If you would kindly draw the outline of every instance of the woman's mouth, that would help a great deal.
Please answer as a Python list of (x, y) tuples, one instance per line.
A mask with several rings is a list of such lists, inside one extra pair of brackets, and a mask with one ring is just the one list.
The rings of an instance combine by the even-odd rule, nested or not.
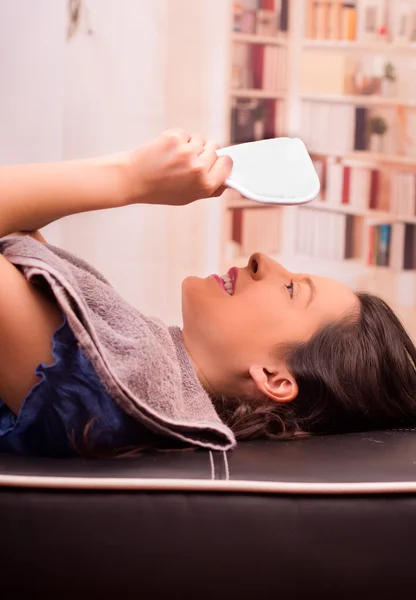
[(235, 292), (236, 282), (238, 274), (238, 270), (236, 267), (232, 267), (226, 274), (221, 276), (213, 275), (216, 280), (220, 286), (228, 295), (232, 296)]

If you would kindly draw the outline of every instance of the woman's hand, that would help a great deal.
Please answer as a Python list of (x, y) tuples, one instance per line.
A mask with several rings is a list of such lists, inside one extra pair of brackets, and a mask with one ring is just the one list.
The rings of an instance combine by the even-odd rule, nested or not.
[(144, 144), (130, 156), (128, 172), (130, 202), (169, 205), (185, 205), (202, 198), (206, 198), (221, 195), (224, 190), (224, 183), (232, 169), (232, 159), (227, 156), (218, 157), (216, 151), (219, 147), (214, 141), (206, 141), (201, 136), (191, 135), (180, 129), (173, 129), (165, 132), (151, 142)]

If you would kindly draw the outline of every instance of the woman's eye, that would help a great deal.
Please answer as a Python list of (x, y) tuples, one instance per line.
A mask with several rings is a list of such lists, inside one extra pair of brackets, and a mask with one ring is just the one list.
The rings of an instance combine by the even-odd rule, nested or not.
[(291, 280), (289, 285), (285, 285), (285, 286), (288, 291), (291, 298), (293, 298), (294, 289), (294, 285), (293, 280)]

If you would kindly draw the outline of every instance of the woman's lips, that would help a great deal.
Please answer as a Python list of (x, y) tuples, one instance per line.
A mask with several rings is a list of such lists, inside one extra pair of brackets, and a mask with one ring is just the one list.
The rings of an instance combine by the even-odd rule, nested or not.
[(227, 292), (225, 288), (225, 285), (221, 277), (215, 274), (213, 274), (212, 277), (216, 280), (219, 285), (223, 290), (226, 294)]
[(231, 280), (233, 288), (233, 295), (235, 292), (237, 279), (238, 277), (238, 269), (237, 267), (233, 267), (229, 269), (228, 274)]
[[(232, 267), (227, 273), (227, 274), (231, 281), (232, 287), (232, 293), (231, 295), (234, 295), (236, 287), (236, 283), (238, 276), (238, 268), (234, 267)], [(218, 284), (223, 290), (228, 295), (230, 295), (227, 291), (223, 279), (219, 276), (215, 274), (211, 276), (216, 280)]]

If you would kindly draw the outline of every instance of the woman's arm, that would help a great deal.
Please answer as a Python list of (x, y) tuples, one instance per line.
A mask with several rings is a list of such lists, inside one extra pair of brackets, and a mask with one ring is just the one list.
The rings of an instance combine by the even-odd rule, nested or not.
[(88, 160), (58, 163), (8, 166), (0, 167), (0, 237), (16, 231), (34, 231), (41, 228), (51, 222), (68, 215), (85, 211), (122, 206), (125, 202), (126, 191), (123, 184), (123, 172), (122, 161), (114, 156), (99, 160)]
[(176, 205), (189, 203), (195, 200), (217, 194), (222, 191), (222, 185), (232, 169), (232, 159), (216, 156), (217, 145), (211, 141), (206, 143), (200, 136), (191, 136), (181, 130), (170, 130), (137, 150), (103, 158), (47, 164), (21, 165), (0, 167), (0, 237), (19, 231), (35, 231), (56, 220), (72, 214), (102, 209), (120, 207), (135, 203), (166, 204)]

